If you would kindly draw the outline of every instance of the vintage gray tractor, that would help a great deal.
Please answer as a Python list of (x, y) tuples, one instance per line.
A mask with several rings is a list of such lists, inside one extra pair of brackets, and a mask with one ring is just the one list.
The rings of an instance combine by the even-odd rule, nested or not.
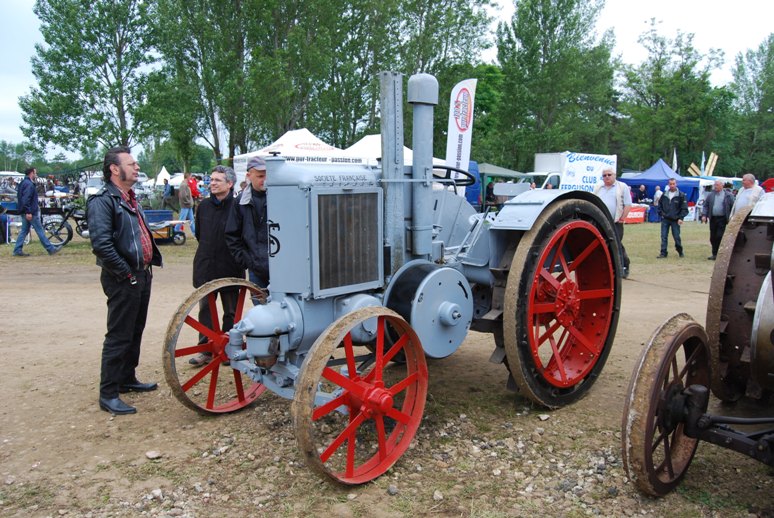
[[(427, 357), (440, 359), (455, 353), (471, 329), (494, 334), (493, 363), (504, 363), (513, 377), (508, 380), (527, 398), (550, 409), (572, 403), (588, 391), (601, 372), (612, 346), (619, 314), (621, 260), (610, 215), (597, 196), (578, 191), (532, 190), (513, 198), (496, 214), (479, 214), (452, 188), (471, 181), (469, 174), (455, 180), (447, 169), (440, 177), (433, 174), (432, 151), (433, 108), (439, 96), (435, 77), (419, 73), (408, 80), (408, 102), (413, 105), (413, 165), (403, 165), (403, 78), (396, 73), (381, 74), (382, 167), (309, 165), (268, 157), (268, 215), (270, 230), (270, 286), (267, 294), (244, 279), (220, 279), (199, 288), (181, 306), (168, 327), (164, 352), (164, 367), (168, 383), (180, 402), (203, 414), (233, 412), (253, 403), (267, 390), (292, 401), (292, 419), (299, 446), (311, 467), (342, 484), (362, 484), (384, 473), (405, 453), (421, 422), (428, 386)], [(215, 300), (222, 290), (238, 291), (238, 307), (234, 315), (223, 315)], [(205, 350), (214, 354), (214, 361), (199, 370), (187, 364), (191, 356)]]
[[(736, 214), (728, 224), (716, 260), (710, 286), (705, 328), (684, 312), (673, 316), (655, 331), (635, 367), (630, 384), (623, 417), (622, 432), (623, 460), (630, 479), (646, 494), (663, 496), (676, 487), (685, 475), (700, 441), (707, 441), (752, 457), (774, 467), (774, 417), (771, 404), (774, 387), (774, 293), (772, 289), (772, 273), (774, 269), (774, 194), (768, 193), (753, 207)], [(742, 408), (748, 417), (714, 415), (708, 412), (710, 391), (721, 401), (731, 403), (745, 398), (757, 401), (756, 409)], [(734, 429), (728, 425), (747, 426), (746, 432)]]

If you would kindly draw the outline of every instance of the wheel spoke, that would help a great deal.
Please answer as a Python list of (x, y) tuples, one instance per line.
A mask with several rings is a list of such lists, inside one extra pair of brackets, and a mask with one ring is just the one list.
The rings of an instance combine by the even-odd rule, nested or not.
[(349, 439), (354, 442), (355, 437), (354, 436), (357, 429), (366, 419), (365, 413), (361, 412), (352, 418), (348, 425), (332, 442), (323, 452), (320, 456), (320, 459), (325, 463), (330, 457), (341, 445), (345, 440)]
[(579, 290), (576, 295), (580, 300), (603, 299), (607, 299), (613, 297), (613, 292), (612, 288), (608, 288), (604, 289), (584, 290)]
[(242, 318), (243, 310), (245, 306), (245, 302), (246, 296), (248, 289), (247, 287), (242, 286), (239, 288), (236, 309), (234, 317), (234, 322), (239, 322)]
[(560, 279), (553, 276), (551, 271), (543, 267), (539, 271), (539, 277), (550, 284), (554, 289), (554, 290), (558, 290), (561, 284)]
[(351, 333), (347, 333), (344, 338), (344, 346), (347, 363), (349, 378), (354, 379), (357, 375), (357, 371), (355, 363), (353, 347)]
[(415, 372), (410, 375), (399, 382), (395, 384), (388, 389), (390, 394), (394, 396), (398, 394), (409, 386), (416, 382), (419, 376), (418, 372)]
[(241, 372), (235, 369), (232, 369), (234, 378), (234, 381), (237, 393), (237, 400), (241, 402), (245, 401), (245, 396)]
[(220, 336), (220, 333), (217, 333), (189, 315), (185, 316), (185, 323), (192, 327), (201, 334), (214, 341)]
[(208, 342), (207, 344), (198, 344), (194, 346), (187, 347), (176, 349), (174, 353), (174, 357), (177, 358), (191, 355), (204, 352), (208, 352), (212, 349)]
[(688, 371), (694, 366), (702, 352), (702, 348), (696, 347), (687, 360), (685, 364), (678, 375), (678, 379), (682, 381), (686, 378)]
[[(546, 327), (545, 331), (542, 335), (538, 335), (534, 340), (536, 352), (543, 345), (545, 341), (549, 339), (553, 334), (561, 325), (559, 321), (555, 321), (550, 327)], [(536, 323), (535, 328), (535, 333), (539, 332), (539, 327)]]
[(219, 364), (215, 362), (211, 362), (200, 369), (190, 380), (181, 386), (182, 390), (186, 392), (208, 374), (212, 372)]
[(385, 321), (383, 316), (379, 316), (377, 322), (377, 338), (375, 350), (375, 365), (373, 371), (375, 381), (382, 381), (384, 361), (384, 341)]
[[(209, 385), (207, 401), (205, 406), (209, 409), (213, 408), (216, 393), (217, 389), (217, 384), (219, 372), (219, 368), (212, 369), (212, 374)], [(211, 363), (217, 365), (217, 362), (214, 358)]]
[(345, 393), (322, 405), (317, 407), (313, 411), (312, 416), (312, 420), (316, 421), (343, 405), (348, 404), (349, 398), (348, 393)]
[(587, 258), (600, 246), (600, 242), (595, 239), (579, 254), (575, 257), (570, 266), (570, 271), (574, 271), (578, 269)]
[(400, 411), (393, 407), (387, 410), (386, 415), (401, 423), (405, 425), (409, 425), (411, 420), (410, 416)]
[(356, 397), (361, 398), (365, 395), (365, 390), (353, 380), (328, 367), (325, 367), (322, 374), (322, 377), (346, 390), (348, 390), (353, 393)]
[(385, 363), (391, 361), (397, 353), (401, 351), (405, 347), (410, 337), (406, 334), (404, 334), (394, 343), (390, 350), (385, 353), (383, 360)]
[(376, 424), (379, 458), (382, 462), (386, 458), (387, 454), (387, 449), (385, 427), (383, 417), (382, 415), (376, 415), (374, 419)]
[(533, 305), (532, 310), (532, 314), (538, 314), (555, 313), (555, 304), (552, 302), (547, 302), (545, 303), (538, 303)]
[[(549, 337), (549, 341), (552, 349), (552, 355), (546, 365), (545, 370), (558, 370), (560, 375), (560, 380), (563, 384), (567, 382), (567, 375), (563, 357), (562, 356), (562, 351), (570, 348), (566, 341), (568, 333), (566, 329), (564, 329), (557, 342), (552, 336)], [(557, 344), (561, 344), (564, 343), (565, 347), (560, 350), (560, 346)]]
[(594, 345), (590, 343), (586, 336), (575, 327), (572, 325), (566, 328), (575, 339), (577, 344), (583, 347), (588, 354), (595, 355), (599, 353), (599, 350), (595, 349)]
[(213, 332), (220, 334), (221, 332), (220, 320), (218, 316), (216, 301), (217, 297), (217, 292), (213, 292), (207, 295), (207, 299), (208, 309), (209, 309), (212, 328)]

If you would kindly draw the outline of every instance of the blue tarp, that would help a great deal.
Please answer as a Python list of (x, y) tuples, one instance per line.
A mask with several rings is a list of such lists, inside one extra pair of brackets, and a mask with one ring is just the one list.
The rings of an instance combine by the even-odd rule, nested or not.
[(628, 185), (636, 191), (640, 185), (645, 185), (648, 197), (652, 199), (654, 195), (656, 185), (660, 186), (662, 191), (665, 191), (669, 178), (673, 178), (677, 180), (677, 185), (680, 190), (686, 193), (687, 201), (695, 203), (699, 200), (700, 192), (700, 184), (699, 179), (683, 177), (677, 174), (660, 158), (658, 161), (645, 171), (638, 175), (627, 178), (619, 178), (619, 180)]

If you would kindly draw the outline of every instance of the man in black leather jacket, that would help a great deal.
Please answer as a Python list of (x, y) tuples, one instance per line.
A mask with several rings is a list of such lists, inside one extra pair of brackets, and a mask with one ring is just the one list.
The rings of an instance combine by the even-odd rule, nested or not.
[(105, 156), (103, 170), (105, 184), (100, 191), (88, 199), (87, 210), (89, 234), (97, 265), (102, 268), (100, 280), (107, 299), (107, 332), (103, 343), (99, 405), (103, 410), (116, 414), (133, 414), (137, 410), (120, 399), (118, 394), (131, 391), (144, 392), (155, 390), (157, 383), (142, 383), (137, 380), (135, 370), (139, 362), (141, 340), (146, 321), (152, 281), (151, 266), (162, 266), (162, 259), (132, 188), (138, 179), (139, 167), (127, 147), (117, 147), (109, 150)]

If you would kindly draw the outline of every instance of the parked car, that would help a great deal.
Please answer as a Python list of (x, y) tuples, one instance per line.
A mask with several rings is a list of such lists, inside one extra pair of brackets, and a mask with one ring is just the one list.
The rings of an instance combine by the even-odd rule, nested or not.
[(104, 179), (100, 176), (95, 176), (88, 179), (84, 191), (84, 196), (87, 200), (89, 196), (97, 193), (104, 185)]

